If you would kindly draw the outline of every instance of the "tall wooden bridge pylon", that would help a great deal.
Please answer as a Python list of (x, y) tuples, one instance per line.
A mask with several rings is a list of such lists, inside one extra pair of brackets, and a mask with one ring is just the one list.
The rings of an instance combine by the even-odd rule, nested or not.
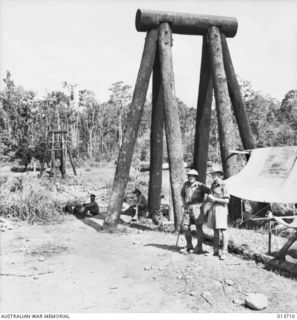
[(106, 227), (117, 225), (120, 215), (131, 164), (133, 152), (142, 115), (151, 74), (153, 71), (151, 145), (149, 196), (149, 210), (151, 214), (160, 208), (160, 197), (162, 182), (163, 143), (163, 128), (165, 128), (174, 216), (176, 230), (180, 226), (182, 211), (181, 187), (185, 179), (183, 159), (182, 139), (178, 115), (178, 110), (174, 95), (175, 89), (172, 59), (172, 33), (203, 36), (202, 54), (196, 124), (194, 155), (194, 167), (198, 170), (200, 181), (205, 182), (206, 176), (210, 131), (212, 96), (214, 90), (215, 96), (222, 163), (226, 178), (234, 174), (237, 166), (235, 157), (232, 156), (232, 150), (236, 150), (234, 131), (230, 122), (232, 118), (231, 104), (235, 115), (244, 149), (254, 149), (254, 142), (244, 107), (227, 43), (226, 37), (235, 37), (238, 25), (236, 18), (228, 17), (143, 10), (139, 9), (136, 14), (136, 30), (142, 32), (146, 32), (145, 44), (131, 104), (122, 145), (119, 154), (114, 181), (106, 218), (104, 223)]

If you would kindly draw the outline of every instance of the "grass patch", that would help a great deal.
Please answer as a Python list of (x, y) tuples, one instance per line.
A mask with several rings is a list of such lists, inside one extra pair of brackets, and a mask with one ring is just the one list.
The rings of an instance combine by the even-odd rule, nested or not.
[(23, 176), (15, 178), (8, 178), (7, 181), (2, 184), (0, 190), (0, 214), (9, 217), (17, 218), (22, 220), (26, 220), (30, 223), (46, 223), (61, 220), (63, 217), (62, 206), (63, 208), (63, 201), (57, 197), (57, 191), (54, 185), (51, 181), (37, 178), (38, 177), (26, 176)]

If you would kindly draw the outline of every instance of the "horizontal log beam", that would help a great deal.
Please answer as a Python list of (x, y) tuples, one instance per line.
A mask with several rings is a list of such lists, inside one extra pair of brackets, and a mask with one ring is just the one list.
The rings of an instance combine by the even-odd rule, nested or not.
[(136, 18), (135, 23), (137, 31), (141, 32), (145, 32), (151, 29), (158, 27), (160, 23), (165, 22), (169, 23), (173, 33), (189, 35), (203, 35), (207, 34), (207, 31), (210, 26), (216, 26), (220, 28), (220, 32), (224, 34), (227, 37), (233, 37), (237, 34), (238, 23), (236, 18), (232, 17), (218, 16), (182, 13), (168, 12), (150, 10), (146, 10), (138, 9), (136, 14)]

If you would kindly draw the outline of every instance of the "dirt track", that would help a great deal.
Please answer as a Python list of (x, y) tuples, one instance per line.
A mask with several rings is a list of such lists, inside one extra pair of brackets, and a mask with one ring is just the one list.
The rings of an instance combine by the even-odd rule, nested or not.
[[(297, 312), (296, 280), (288, 279), (263, 269), (263, 266), (233, 256), (227, 261), (221, 261), (211, 255), (183, 255), (175, 250), (176, 235), (146, 231), (141, 231), (127, 227), (120, 227), (121, 232), (111, 233), (98, 230), (102, 220), (91, 219), (79, 220), (72, 216), (66, 216), (63, 223), (50, 226), (31, 226), (26, 223), (14, 223), (13, 229), (1, 233), (1, 297), (0, 312), (73, 312), (77, 313), (124, 312), (254, 312), (246, 307), (232, 303), (234, 298), (244, 299), (246, 292), (259, 292), (268, 296), (269, 306), (263, 312)], [(225, 283), (226, 279), (232, 280), (232, 286)], [(211, 252), (211, 247), (206, 246), (207, 251)]]

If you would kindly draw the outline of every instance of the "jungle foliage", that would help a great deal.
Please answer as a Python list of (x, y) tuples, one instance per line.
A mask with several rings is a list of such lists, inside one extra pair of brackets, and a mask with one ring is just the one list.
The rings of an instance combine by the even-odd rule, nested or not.
[[(88, 159), (96, 161), (116, 161), (125, 130), (125, 122), (132, 95), (132, 88), (120, 80), (110, 85), (108, 101), (99, 102), (91, 90), (78, 90), (75, 85), (64, 82), (60, 91), (52, 91), (42, 98), (38, 98), (35, 92), (27, 90), (16, 84), (12, 79), (11, 75), (8, 71), (5, 81), (5, 89), (0, 92), (0, 162), (17, 161), (26, 168), (33, 157), (39, 160), (43, 157), (48, 130), (56, 129), (66, 129), (71, 143), (72, 154), (77, 164)], [(297, 90), (290, 90), (284, 97), (282, 102), (254, 90), (251, 83), (245, 80), (239, 80), (245, 107), (257, 147), (293, 145), (297, 145)], [(184, 159), (187, 163), (192, 161), (193, 146), (195, 133), (196, 108), (188, 106), (177, 98), (184, 149)], [(134, 163), (149, 160), (149, 142), (151, 122), (151, 97), (148, 98), (145, 105), (137, 142), (135, 149)], [(220, 157), (215, 109), (213, 106), (209, 160), (218, 161)], [(238, 149), (242, 149), (238, 133), (236, 142)], [(166, 150), (164, 150), (164, 159), (166, 162)]]

